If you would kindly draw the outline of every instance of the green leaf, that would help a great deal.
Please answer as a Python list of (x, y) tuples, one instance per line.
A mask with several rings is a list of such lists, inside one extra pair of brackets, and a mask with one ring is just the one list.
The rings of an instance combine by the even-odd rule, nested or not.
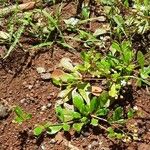
[(77, 112), (71, 111), (73, 110), (62, 109), (61, 106), (57, 106), (59, 107), (56, 107), (56, 113), (58, 117), (62, 122), (66, 122), (70, 121), (74, 119), (80, 119), (81, 117), (81, 115)]
[(28, 120), (32, 118), (32, 115), (30, 114), (26, 114), (26, 120)]
[(47, 129), (47, 133), (51, 135), (52, 134), (54, 134), (58, 132), (62, 129), (62, 125), (52, 125), (51, 127), (50, 125)]
[(90, 91), (90, 84), (88, 83), (84, 83), (86, 84), (81, 84), (77, 85), (78, 90), (80, 94), (89, 106), (90, 103), (90, 99), (89, 97)]
[(100, 103), (100, 108), (107, 107), (109, 107), (110, 103), (109, 96), (108, 92), (104, 91), (103, 91), (99, 97), (98, 98), (98, 99)]
[(111, 97), (117, 97), (118, 95), (118, 90), (120, 86), (119, 85), (114, 83), (114, 85), (113, 83), (110, 89), (109, 94)]
[(133, 118), (135, 111), (136, 110), (134, 110), (131, 108), (130, 108), (127, 114), (127, 115), (129, 119), (132, 118)]
[(118, 42), (117, 41), (113, 41), (112, 45), (111, 46), (111, 50), (113, 53), (113, 55), (116, 51), (121, 52), (121, 48)]
[(70, 125), (66, 123), (62, 125), (64, 126), (63, 127), (64, 131), (69, 131), (70, 129)]
[(99, 106), (100, 102), (97, 98), (98, 97), (93, 97), (90, 104), (90, 111), (91, 113), (95, 111), (96, 111)]
[(20, 117), (14, 117), (16, 118), (12, 121), (15, 123), (19, 123), (19, 124), (23, 122), (24, 120)]
[(110, 109), (104, 108), (100, 109), (96, 112), (97, 117), (98, 116), (106, 116), (108, 114), (109, 110)]
[(113, 115), (113, 121), (117, 121), (123, 118), (123, 108), (122, 107), (118, 107), (114, 110)]
[(116, 138), (118, 139), (122, 139), (124, 136), (124, 134), (120, 133), (116, 133)]
[(90, 8), (86, 6), (87, 7), (83, 7), (82, 10), (81, 15), (82, 13), (82, 18), (84, 19), (88, 19), (90, 14)]
[(98, 126), (98, 119), (92, 118), (91, 121), (91, 125), (96, 126)]
[(41, 126), (36, 126), (38, 127), (34, 128), (33, 132), (35, 136), (37, 136), (41, 135), (45, 128), (43, 127), (45, 126), (39, 125)]
[(85, 89), (78, 89), (78, 90), (80, 94), (84, 99), (89, 106), (90, 101), (89, 94), (91, 93), (88, 91), (83, 90)]
[(89, 120), (87, 117), (82, 117), (81, 120), (82, 123), (87, 124)]
[(73, 129), (78, 132), (80, 132), (84, 124), (85, 123), (74, 123), (73, 125)]
[(63, 123), (64, 121), (64, 112), (61, 106), (57, 106), (55, 109), (57, 116)]
[(80, 95), (81, 94), (79, 94), (74, 90), (73, 92), (72, 90), (72, 95), (74, 107), (75, 106), (82, 114), (84, 111), (85, 106), (84, 101)]
[(110, 128), (107, 128), (108, 133), (108, 137), (113, 138), (115, 137), (115, 133), (113, 128), (112, 127), (108, 127)]
[(56, 42), (60, 44), (65, 48), (69, 48), (67, 49), (75, 50), (73, 47), (65, 42), (59, 41)]
[(52, 79), (53, 83), (53, 84), (57, 85), (61, 85), (62, 82), (58, 79)]
[(90, 60), (90, 55), (89, 57), (88, 53), (84, 52), (83, 50), (80, 55), (81, 55), (82, 60), (85, 62), (89, 62)]
[(9, 48), (9, 50), (8, 50), (6, 55), (5, 55), (3, 59), (6, 59), (14, 49), (19, 41), (20, 38), (23, 33), (25, 28), (25, 24), (21, 24), (23, 25), (19, 27), (21, 28), (18, 28), (18, 30), (16, 32), (15, 40), (14, 41)]
[(130, 41), (123, 41), (121, 45), (121, 47), (123, 54), (123, 61), (127, 64), (128, 64), (132, 61), (133, 57), (133, 52), (131, 48), (131, 44)]
[(66, 102), (69, 100), (69, 99), (71, 95), (72, 94), (70, 94), (73, 89), (74, 88), (68, 88), (66, 89), (61, 91), (57, 96), (58, 97), (63, 99), (65, 103)]
[(122, 16), (120, 15), (117, 15), (113, 16), (113, 18), (119, 29), (121, 29), (124, 34), (126, 35), (126, 33), (124, 29), (124, 21)]
[(17, 106), (14, 108), (14, 111), (18, 117), (22, 118), (24, 115), (24, 113), (21, 107)]
[(71, 82), (75, 80), (75, 78), (72, 74), (66, 73), (64, 73), (61, 77), (60, 75), (60, 79), (63, 80), (61, 81), (66, 83)]
[(142, 70), (144, 67), (144, 61), (145, 61), (143, 53), (140, 51), (138, 51), (137, 56), (137, 60)]
[(23, 111), (21, 107), (17, 106), (14, 108), (14, 111), (16, 115), (15, 120), (14, 118), (14, 122), (18, 123), (22, 123), (24, 121), (31, 119), (32, 115), (27, 113)]
[(73, 113), (73, 118), (76, 119), (80, 119), (81, 118), (81, 114), (77, 112), (73, 112), (72, 115)]
[(115, 132), (113, 128), (111, 127), (109, 127), (108, 129), (107, 127), (108, 135), (111, 139), (112, 138), (122, 139), (124, 136), (124, 134), (123, 133), (119, 133)]
[(146, 78), (150, 77), (150, 66), (146, 67), (145, 67), (139, 72), (141, 72), (140, 75), (142, 78), (143, 79), (148, 79)]

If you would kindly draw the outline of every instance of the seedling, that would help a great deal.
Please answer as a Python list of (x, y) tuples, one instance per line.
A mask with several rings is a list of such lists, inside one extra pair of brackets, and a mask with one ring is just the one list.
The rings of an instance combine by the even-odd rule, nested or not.
[(15, 123), (21, 124), (22, 123), (25, 121), (26, 121), (32, 118), (32, 115), (28, 113), (25, 112), (21, 107), (17, 106), (14, 108), (14, 112), (16, 115), (15, 119), (12, 121)]

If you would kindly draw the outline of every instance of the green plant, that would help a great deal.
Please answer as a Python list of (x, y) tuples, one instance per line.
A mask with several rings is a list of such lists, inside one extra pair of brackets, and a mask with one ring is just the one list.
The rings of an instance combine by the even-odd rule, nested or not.
[(88, 5), (89, 4), (84, 4), (82, 7), (81, 15), (82, 19), (88, 19), (90, 16), (90, 9)]
[[(149, 79), (150, 67), (145, 63), (146, 59), (141, 51), (135, 52), (132, 47), (132, 42), (134, 34), (140, 34), (142, 35), (148, 31), (150, 26), (149, 13), (149, 0), (144, 0), (143, 2), (139, 0), (135, 1), (131, 4), (128, 0), (124, 0), (120, 1), (116, 0), (97, 0), (104, 6), (104, 10), (107, 16), (107, 20), (110, 24), (109, 32), (105, 29), (96, 30), (95, 33), (86, 30), (82, 25), (94, 20), (98, 20), (98, 17), (94, 18), (90, 18), (90, 9), (88, 5), (83, 5), (81, 13), (81, 20), (74, 17), (64, 20), (65, 24), (65, 30), (60, 24), (60, 17), (62, 8), (62, 4), (55, 14), (50, 13), (45, 9), (34, 9), (33, 11), (24, 13), (21, 19), (17, 20), (13, 19), (10, 23), (8, 32), (1, 32), (0, 39), (2, 43), (6, 43), (9, 41), (10, 48), (4, 58), (8, 57), (17, 44), (21, 45), (19, 41), (21, 37), (26, 31), (30, 36), (39, 40), (39, 43), (31, 48), (36, 48), (58, 44), (70, 49), (74, 49), (72, 46), (66, 43), (67, 38), (81, 42), (85, 47), (91, 49), (88, 51), (82, 51), (81, 54), (82, 63), (76, 65), (68, 58), (62, 58), (58, 67), (62, 69), (55, 69), (51, 76), (53, 83), (61, 88), (61, 90), (57, 97), (59, 100), (57, 101), (55, 106), (56, 114), (59, 120), (58, 123), (45, 122), (35, 126), (34, 135), (38, 136), (45, 132), (49, 134), (55, 134), (61, 130), (66, 131), (72, 129), (79, 133), (86, 126), (97, 126), (106, 131), (109, 137), (119, 139), (129, 139), (133, 136), (123, 128), (127, 120), (133, 117), (136, 111), (129, 107), (124, 107), (119, 103), (126, 100), (124, 91), (132, 84), (132, 80), (136, 80), (139, 86), (145, 85), (150, 85)], [(15, 107), (14, 111), (16, 114), (15, 122), (20, 123), (31, 118), (31, 115), (25, 112), (19, 107)], [(106, 33), (110, 35), (112, 39), (110, 49), (104, 52), (97, 52), (97, 47), (104, 47), (105, 42), (98, 38), (104, 37)], [(16, 26), (21, 27), (17, 32)], [(50, 2), (55, 3), (55, 0), (50, 0)], [(14, 18), (18, 17), (15, 13)]]
[(4, 56), (3, 59), (6, 59), (14, 49), (18, 46), (22, 47), (22, 49), (24, 49), (21, 42), (20, 41), (24, 35), (24, 34), (29, 35), (30, 35), (30, 38), (35, 38), (36, 41), (37, 39), (37, 45), (30, 46), (28, 50), (23, 50), (26, 51), (32, 51), (33, 48), (40, 48), (46, 46), (52, 46), (53, 43), (58, 41), (55, 41), (56, 38), (61, 37), (60, 41), (63, 41), (60, 43), (65, 43), (65, 41), (63, 39), (62, 33), (60, 29), (59, 22), (59, 17), (61, 9), (61, 6), (58, 10), (58, 11), (55, 16), (53, 16), (43, 9), (42, 10), (38, 9), (34, 9), (34, 10), (30, 12), (26, 12), (22, 13), (20, 17), (17, 16), (19, 15), (16, 9), (16, 13), (12, 16), (10, 17), (7, 23), (8, 31), (1, 33), (0, 41), (4, 44), (7, 44), (8, 46), (9, 47)]
[[(127, 136), (131, 136), (130, 134), (125, 132), (117, 126), (123, 126), (128, 118), (132, 118), (135, 112), (132, 108), (127, 109), (125, 113), (123, 110), (123, 107), (118, 105), (112, 106), (116, 100), (124, 98), (121, 93), (125, 86), (128, 87), (128, 82), (132, 79), (136, 79), (148, 83), (148, 81), (144, 80), (139, 77), (134, 72), (136, 64), (134, 64), (134, 60), (135, 54), (132, 49), (132, 44), (128, 41), (124, 41), (120, 43), (114, 41), (111, 47), (110, 52), (103, 55), (93, 50), (86, 52), (82, 52), (81, 56), (83, 60), (83, 64), (79, 64), (74, 67), (70, 59), (66, 58), (61, 59), (60, 65), (65, 71), (58, 69), (54, 70), (52, 74), (52, 80), (54, 84), (61, 86), (63, 90), (58, 94), (59, 101), (56, 105), (56, 113), (61, 123), (55, 124), (43, 125), (37, 126), (34, 131), (34, 135), (40, 135), (44, 131), (50, 134), (56, 133), (61, 130), (68, 131), (72, 128), (77, 132), (81, 132), (82, 128), (89, 125), (98, 126), (106, 131), (110, 137), (121, 139), (127, 138)], [(105, 84), (100, 86), (92, 85), (97, 83), (101, 84), (104, 79)], [(138, 60), (139, 64), (143, 67), (142, 58), (140, 58), (141, 61)], [(140, 53), (138, 57), (143, 57)]]
[[(145, 59), (144, 56), (141, 51), (138, 51), (137, 55), (137, 59), (139, 66), (140, 64), (139, 74), (140, 72), (140, 77), (144, 80), (145, 80), (147, 84), (150, 85), (149, 81), (146, 81), (147, 80), (149, 79), (150, 69), (150, 65), (146, 67), (144, 67), (145, 63)], [(141, 85), (141, 80), (138, 80), (138, 84)]]
[(17, 106), (13, 109), (14, 111), (14, 112), (16, 115), (15, 119), (12, 121), (15, 123), (19, 123), (20, 124), (27, 120), (31, 119), (32, 117), (32, 115), (28, 113), (25, 112), (21, 107)]

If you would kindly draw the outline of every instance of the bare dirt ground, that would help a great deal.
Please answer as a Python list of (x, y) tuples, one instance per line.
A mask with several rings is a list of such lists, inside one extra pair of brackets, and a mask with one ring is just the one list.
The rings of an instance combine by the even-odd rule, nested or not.
[[(51, 72), (58, 64), (61, 58), (65, 57), (69, 57), (73, 62), (79, 62), (79, 51), (73, 54), (64, 49), (54, 45), (53, 49), (54, 50), (50, 49), (38, 52), (34, 57), (30, 59), (26, 54), (18, 49), (5, 61), (0, 63), (0, 107), (2, 107), (0, 113), (2, 117), (0, 119), (0, 150), (150, 150), (150, 95), (146, 88), (138, 89), (131, 85), (132, 98), (130, 94), (127, 99), (131, 101), (137, 107), (139, 112), (138, 116), (131, 120), (127, 123), (127, 127), (130, 129), (131, 125), (136, 127), (139, 135), (140, 135), (139, 139), (132, 142), (127, 143), (110, 139), (100, 129), (96, 128), (89, 127), (84, 129), (80, 134), (73, 134), (72, 132), (66, 133), (63, 132), (59, 133), (55, 136), (49, 136), (44, 134), (37, 138), (38, 137), (33, 136), (33, 129), (36, 124), (48, 121), (55, 123), (57, 120), (55, 113), (54, 106), (59, 88), (53, 85), (50, 80), (43, 80), (37, 72), (36, 68), (41, 67), (45, 68), (47, 73)], [(19, 106), (27, 112), (32, 114), (32, 119), (20, 125), (13, 123), (12, 121), (14, 118), (14, 113), (10, 110), (14, 106)], [(71, 3), (64, 7), (62, 13), (63, 19), (68, 18), (76, 14), (76, 10), (73, 4)], [(95, 22), (85, 27), (90, 31), (95, 31), (96, 27), (102, 25), (99, 23)], [(33, 39), (27, 39), (23, 38), (23, 46), (27, 48), (30, 44), (32, 45)], [(78, 44), (69, 42), (78, 50), (80, 50), (83, 48)], [(55, 12), (55, 8), (51, 7), (50, 9)], [(2, 50), (3, 46), (0, 46), (0, 50)]]

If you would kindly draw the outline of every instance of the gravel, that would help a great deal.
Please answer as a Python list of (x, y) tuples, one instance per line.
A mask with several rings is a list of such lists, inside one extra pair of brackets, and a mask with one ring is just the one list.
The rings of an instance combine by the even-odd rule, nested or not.
[(9, 112), (8, 113), (8, 108), (5, 106), (1, 104), (0, 105), (0, 119), (2, 119), (8, 116)]
[(41, 67), (37, 67), (36, 69), (37, 73), (41, 74), (46, 72), (45, 68)]
[(51, 74), (49, 73), (42, 73), (41, 75), (41, 79), (46, 80), (50, 80), (51, 78)]

